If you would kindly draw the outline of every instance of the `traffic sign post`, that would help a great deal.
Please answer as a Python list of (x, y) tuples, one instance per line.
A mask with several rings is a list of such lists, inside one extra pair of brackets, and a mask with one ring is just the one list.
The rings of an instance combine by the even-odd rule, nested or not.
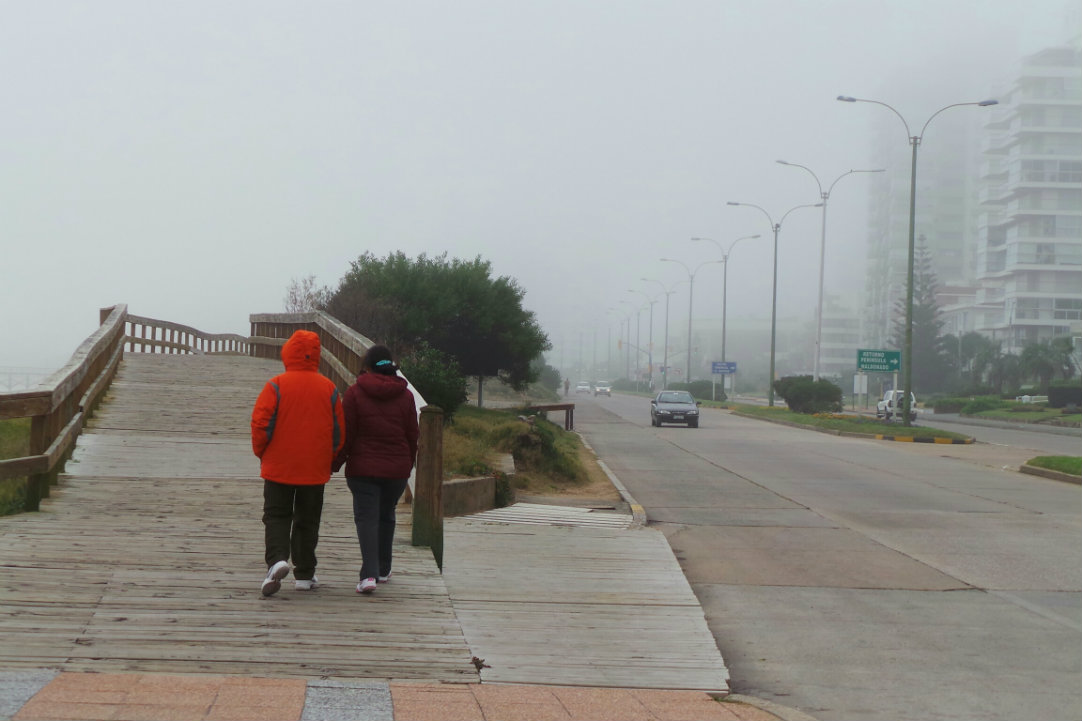
[(724, 382), (725, 377), (732, 377), (734, 380), (730, 387), (735, 386), (735, 376), (737, 369), (737, 362), (715, 361), (712, 364), (712, 376), (715, 377), (712, 383), (712, 400), (716, 400), (716, 377), (719, 375), (723, 376), (723, 390), (725, 385)]
[(857, 349), (857, 364), (858, 370), (869, 372), (880, 372), (897, 373), (901, 366), (901, 351), (866, 349)]
[(857, 361), (858, 371), (865, 372), (892, 373), (893, 377), (892, 389), (898, 387), (898, 373), (901, 367), (901, 351), (896, 351), (876, 349), (857, 349)]

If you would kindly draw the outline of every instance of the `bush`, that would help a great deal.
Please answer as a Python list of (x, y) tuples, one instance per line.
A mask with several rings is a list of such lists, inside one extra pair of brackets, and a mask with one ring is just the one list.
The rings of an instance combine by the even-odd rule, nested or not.
[(1010, 406), (1007, 402), (992, 396), (985, 396), (972, 399), (961, 408), (960, 413), (964, 415), (971, 415), (986, 411), (1004, 408)]
[(791, 376), (776, 381), (774, 385), (775, 391), (780, 397), (784, 399), (790, 410), (804, 414), (812, 414), (828, 412), (838, 412), (842, 410), (842, 389), (830, 381), (823, 379), (814, 382), (811, 376)]
[(1076, 381), (1066, 382), (1055, 382), (1049, 385), (1048, 392), (1048, 406), (1055, 408), (1062, 408), (1066, 406), (1077, 406), (1082, 405), (1082, 382)]
[(938, 414), (953, 413), (960, 413), (963, 407), (970, 402), (971, 398), (951, 397), (938, 399), (933, 404), (934, 412)]
[(445, 424), (451, 421), (458, 409), (467, 399), (466, 380), (457, 362), (446, 354), (422, 342), (399, 361), (403, 373), (427, 402), (443, 410)]

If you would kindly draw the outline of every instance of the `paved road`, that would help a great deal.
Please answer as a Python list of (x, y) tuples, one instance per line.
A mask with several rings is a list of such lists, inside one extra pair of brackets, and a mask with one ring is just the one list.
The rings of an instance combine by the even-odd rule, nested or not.
[(1078, 486), (1017, 474), (1015, 459), (1031, 451), (1003, 446), (933, 446), (841, 438), (737, 417), (722, 411), (705, 411), (701, 429), (649, 427), (647, 400), (618, 395), (611, 398), (577, 398), (576, 426), (666, 534), (705, 610), (713, 634), (729, 666), (733, 690), (793, 706), (821, 719), (1082, 719), (1082, 564), (1082, 493)]

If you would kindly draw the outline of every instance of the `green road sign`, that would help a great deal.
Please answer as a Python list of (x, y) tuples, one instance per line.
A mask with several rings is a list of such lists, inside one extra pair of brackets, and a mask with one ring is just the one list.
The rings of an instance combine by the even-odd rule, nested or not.
[(865, 349), (857, 349), (857, 365), (859, 370), (870, 372), (898, 372), (901, 367), (901, 351)]

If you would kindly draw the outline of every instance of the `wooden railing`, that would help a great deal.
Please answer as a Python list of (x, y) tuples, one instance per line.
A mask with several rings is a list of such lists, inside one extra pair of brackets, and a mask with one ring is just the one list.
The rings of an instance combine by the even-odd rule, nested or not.
[[(251, 337), (234, 334), (208, 334), (185, 325), (128, 314), (126, 304), (100, 310), (101, 327), (82, 343), (65, 366), (31, 390), (0, 394), (0, 419), (32, 418), (28, 456), (0, 461), (0, 480), (27, 476), (26, 510), (39, 510), (40, 499), (47, 496), (87, 419), (112, 381), (124, 352), (175, 354), (225, 354), (280, 359), (280, 348), (297, 329), (311, 330), (319, 335), (322, 349), (320, 371), (344, 391), (356, 380), (364, 354), (374, 343), (323, 311), (292, 314), (251, 314)], [(414, 534), (414, 545), (431, 545), (439, 563), (442, 559), (442, 423), (440, 410), (432, 407), (423, 419), (422, 442), (414, 477), (410, 481), (411, 495), (419, 486), (426, 490), (419, 506), (426, 517), (414, 522), (422, 531)], [(422, 396), (410, 385), (419, 409), (426, 407)]]
[[(308, 330), (319, 334), (321, 349), (320, 371), (335, 383), (344, 392), (354, 381), (360, 370), (362, 358), (374, 342), (322, 311), (310, 311), (301, 313), (279, 314), (254, 314), (250, 316), (251, 336), (247, 339), (250, 356), (265, 358), (280, 358), (280, 348), (296, 330)], [(419, 402), (418, 407), (424, 404)]]
[(0, 394), (0, 419), (31, 418), (28, 456), (0, 461), (0, 480), (25, 476), (28, 480), (24, 508), (37, 511), (41, 499), (48, 496), (49, 490), (87, 420), (114, 376), (126, 347), (129, 352), (216, 354), (248, 354), (247, 337), (234, 334), (208, 334), (186, 326), (128, 314), (126, 304), (100, 310), (100, 327), (81, 344), (66, 365), (30, 390)]
[[(129, 352), (177, 354), (218, 354), (249, 355), (248, 338), (237, 334), (209, 334), (182, 324), (126, 314), (125, 319), (128, 330), (125, 335), (124, 342)], [(103, 316), (110, 309), (103, 309)]]

